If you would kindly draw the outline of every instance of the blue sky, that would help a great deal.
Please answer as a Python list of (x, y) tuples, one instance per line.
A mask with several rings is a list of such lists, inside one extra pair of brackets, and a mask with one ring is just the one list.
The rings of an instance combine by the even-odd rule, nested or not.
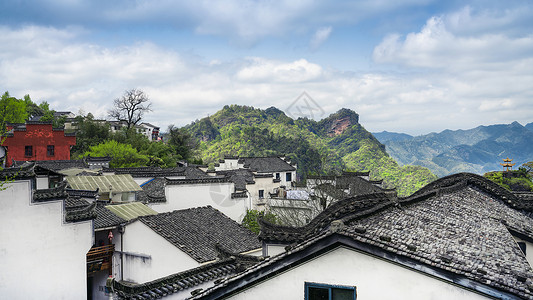
[(275, 106), (282, 110), (290, 110), (292, 103), (305, 91), (321, 109), (313, 115), (317, 120), (344, 107), (359, 112), (361, 124), (374, 133), (382, 130), (420, 134), (447, 129), (468, 129), (476, 126), (517, 121), (525, 125), (533, 120), (533, 1), (442, 1), (420, 0), (399, 1), (385, 0), (361, 1), (172, 1), (168, 0), (108, 1), (7, 1), (0, 2), (0, 89), (18, 97), (29, 94), (35, 102), (48, 101), (53, 109), (89, 112), (104, 119), (114, 100), (127, 89), (140, 88), (147, 93), (153, 104), (153, 112), (146, 115), (146, 121), (165, 128), (170, 124), (181, 126), (216, 112), (227, 104), (249, 105), (260, 108)]

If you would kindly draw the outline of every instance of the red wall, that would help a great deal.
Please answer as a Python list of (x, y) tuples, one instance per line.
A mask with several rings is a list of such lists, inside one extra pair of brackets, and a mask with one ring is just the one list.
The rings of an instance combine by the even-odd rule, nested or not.
[[(6, 166), (11, 166), (13, 159), (19, 161), (50, 160), (70, 160), (70, 147), (76, 145), (76, 136), (65, 136), (63, 129), (52, 129), (52, 124), (26, 124), (26, 131), (13, 130), (13, 136), (7, 136), (2, 145), (7, 147)], [(47, 156), (47, 145), (54, 145), (54, 156)], [(32, 156), (25, 156), (25, 146), (32, 146), (33, 150)], [(11, 130), (13, 126), (8, 126), (7, 131)]]

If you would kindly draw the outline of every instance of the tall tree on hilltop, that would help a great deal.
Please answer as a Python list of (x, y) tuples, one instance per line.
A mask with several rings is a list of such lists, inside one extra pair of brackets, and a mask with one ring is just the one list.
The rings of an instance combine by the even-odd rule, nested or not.
[(143, 118), (144, 114), (151, 111), (151, 104), (149, 99), (147, 95), (141, 90), (135, 88), (130, 90), (126, 90), (122, 96), (114, 100), (114, 108), (108, 112), (110, 117), (119, 121), (125, 122), (128, 130), (132, 128), (140, 122)]

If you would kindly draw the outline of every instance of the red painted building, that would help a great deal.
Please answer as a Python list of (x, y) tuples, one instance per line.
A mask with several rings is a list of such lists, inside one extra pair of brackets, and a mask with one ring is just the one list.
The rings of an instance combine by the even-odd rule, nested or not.
[(5, 160), (7, 168), (12, 165), (12, 160), (21, 161), (52, 160), (70, 160), (70, 150), (72, 146), (76, 145), (76, 140), (75, 133), (65, 133), (64, 129), (52, 128), (52, 122), (27, 121), (26, 124), (7, 124), (7, 132), (6, 137), (2, 145), (6, 148), (7, 152)]

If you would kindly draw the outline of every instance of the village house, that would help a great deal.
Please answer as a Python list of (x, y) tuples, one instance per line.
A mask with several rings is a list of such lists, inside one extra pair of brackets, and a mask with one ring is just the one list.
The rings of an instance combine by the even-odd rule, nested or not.
[(27, 121), (25, 124), (7, 124), (7, 131), (5, 138), (1, 145), (5, 148), (5, 166), (9, 167), (13, 164), (12, 160), (21, 161), (56, 160), (70, 160), (70, 150), (72, 146), (76, 145), (76, 138), (74, 133), (67, 133), (61, 128), (52, 128), (52, 122)]
[(284, 227), (261, 222), (261, 238), (264, 252), (269, 258), (246, 270), (221, 281), (215, 286), (195, 293), (190, 299), (259, 299), (266, 295), (273, 299), (335, 299), (335, 295), (350, 299), (411, 299), (415, 296), (420, 299), (533, 299), (533, 262), (528, 254), (533, 246), (533, 220), (526, 214), (532, 211), (531, 199), (520, 198), (481, 176), (463, 173), (442, 178), (428, 185), (409, 197), (392, 199), (385, 193), (367, 194), (338, 201), (303, 227)]
[(114, 278), (122, 281), (141, 284), (167, 276), (199, 267), (203, 264), (216, 261), (218, 257), (217, 245), (233, 253), (261, 255), (261, 245), (256, 235), (219, 211), (209, 206), (172, 211), (165, 213), (153, 214), (137, 217), (124, 225), (121, 234), (120, 249), (124, 255), (122, 265), (123, 272)]
[(6, 168), (0, 172), (1, 179), (15, 177), (13, 182), (5, 182), (0, 192), (1, 206), (0, 214), (0, 270), (0, 296), (6, 299), (40, 299), (44, 297), (52, 299), (85, 299), (87, 290), (86, 255), (93, 244), (93, 224), (95, 216), (95, 206), (82, 197), (69, 195), (63, 184), (51, 189), (36, 189), (37, 182), (33, 163), (28, 163), (16, 168)]

